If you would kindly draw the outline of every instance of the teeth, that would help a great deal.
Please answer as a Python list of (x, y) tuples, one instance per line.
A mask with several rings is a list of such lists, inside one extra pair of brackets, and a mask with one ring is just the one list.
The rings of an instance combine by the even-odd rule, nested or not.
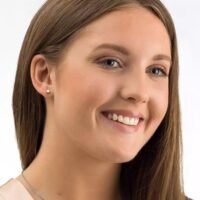
[(108, 118), (114, 121), (118, 121), (127, 125), (134, 125), (134, 126), (138, 124), (139, 122), (139, 118), (133, 118), (125, 117), (121, 115), (118, 116), (116, 113), (111, 114), (113, 113), (109, 113), (108, 116)]
[(118, 121), (123, 123), (123, 116), (121, 115), (118, 116)]
[(128, 124), (130, 123), (130, 121), (129, 117), (124, 117), (123, 119), (123, 123)]

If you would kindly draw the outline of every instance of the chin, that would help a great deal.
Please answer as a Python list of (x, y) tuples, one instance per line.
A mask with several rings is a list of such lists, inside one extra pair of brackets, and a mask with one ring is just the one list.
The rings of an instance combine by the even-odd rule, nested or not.
[(112, 162), (115, 163), (125, 163), (130, 161), (134, 159), (138, 153), (140, 151), (135, 152), (133, 154), (133, 152), (129, 154), (125, 153), (127, 154), (122, 153), (124, 154), (120, 153), (122, 154), (118, 155), (120, 154), (116, 154), (116, 155), (112, 157)]

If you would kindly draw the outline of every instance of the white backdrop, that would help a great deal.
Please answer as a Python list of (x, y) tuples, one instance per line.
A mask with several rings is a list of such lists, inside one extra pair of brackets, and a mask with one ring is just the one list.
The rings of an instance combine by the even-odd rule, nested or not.
[[(195, 200), (200, 200), (199, 182), (200, 180), (200, 156), (198, 156), (200, 152), (200, 133), (199, 129), (200, 115), (200, 68), (199, 64), (200, 26), (200, 11), (199, 13), (200, 3), (198, 0), (183, 0), (179, 1), (169, 0), (162, 0), (169, 10), (174, 20), (177, 31), (179, 44), (180, 66), (180, 92), (182, 115), (183, 143), (184, 145), (184, 156), (183, 169), (186, 194)], [(16, 177), (21, 171), (21, 169), (18, 152), (15, 137), (11, 102), (14, 79), (18, 56), (22, 41), (30, 21), (35, 13), (45, 0), (23, 0), (11, 1), (0, 0), (0, 185), (12, 177)]]

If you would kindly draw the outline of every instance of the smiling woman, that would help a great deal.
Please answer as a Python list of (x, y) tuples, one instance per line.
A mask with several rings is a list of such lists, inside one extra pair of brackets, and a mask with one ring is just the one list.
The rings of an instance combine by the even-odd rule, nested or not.
[(86, 200), (90, 199), (101, 200), (182, 200), (186, 199), (183, 189), (181, 169), (182, 148), (178, 86), (178, 57), (175, 28), (169, 13), (159, 0), (67, 0), (48, 0), (33, 18), (24, 40), (19, 59), (13, 96), (13, 108), (17, 139), (20, 152), (23, 170), (22, 174), (6, 183), (0, 190), (0, 199), (63, 199)]

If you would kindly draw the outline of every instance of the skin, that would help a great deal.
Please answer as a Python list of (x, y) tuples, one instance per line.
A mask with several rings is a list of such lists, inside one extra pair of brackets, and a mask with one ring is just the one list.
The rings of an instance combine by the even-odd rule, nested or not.
[[(31, 66), (31, 75), (33, 84), (37, 91), (45, 97), (47, 108), (47, 115), (42, 146), (38, 155), (24, 173), (27, 179), (36, 190), (40, 194), (46, 199), (55, 199), (84, 200), (88, 199), (103, 200), (117, 200), (119, 192), (118, 181), (122, 162), (127, 162), (134, 158), (141, 149), (153, 135), (164, 117), (168, 106), (168, 75), (170, 71), (170, 61), (162, 57), (154, 59), (156, 55), (163, 54), (169, 57), (171, 56), (169, 36), (162, 22), (148, 10), (137, 6), (134, 6), (110, 13), (93, 22), (83, 29), (66, 51), (61, 61), (54, 66), (41, 55), (37, 55), (33, 58)], [(139, 129), (132, 134), (122, 133), (105, 122), (100, 113), (109, 109), (123, 109), (141, 113), (144, 118)], [(109, 48), (95, 48), (104, 43), (114, 44), (124, 47), (128, 52), (128, 56)], [(46, 89), (50, 89), (50, 94), (46, 94)], [(111, 61), (106, 62), (106, 59), (114, 59)], [(166, 72), (166, 77), (162, 71)]]

